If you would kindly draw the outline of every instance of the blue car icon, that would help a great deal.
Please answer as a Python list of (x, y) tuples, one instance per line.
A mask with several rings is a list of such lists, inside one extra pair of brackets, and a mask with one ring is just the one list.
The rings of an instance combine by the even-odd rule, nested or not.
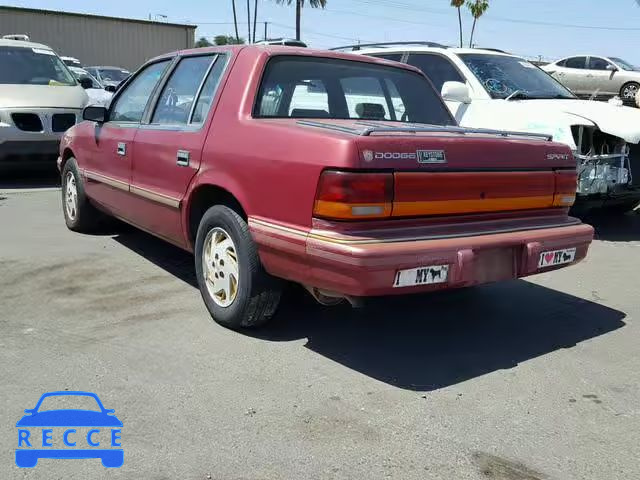
[[(114, 410), (105, 408), (96, 393), (77, 391), (58, 391), (43, 394), (33, 409), (25, 409), (26, 414), (17, 422), (18, 432), (18, 447), (16, 451), (16, 464), (20, 467), (35, 467), (39, 458), (73, 459), (100, 458), (104, 467), (120, 467), (123, 463), (124, 457), (120, 442), (120, 428), (124, 425), (114, 414)], [(43, 402), (50, 397), (85, 397), (84, 401), (94, 399), (100, 410), (71, 409), (39, 410)], [(91, 427), (86, 436), (87, 448), (82, 448), (83, 437), (73, 427)], [(53, 428), (65, 431), (60, 438), (53, 438)], [(55, 442), (61, 439), (65, 446), (74, 448), (56, 448)], [(102, 437), (109, 433), (109, 448), (104, 448), (106, 442)], [(35, 428), (42, 429), (42, 439), (35, 433)]]

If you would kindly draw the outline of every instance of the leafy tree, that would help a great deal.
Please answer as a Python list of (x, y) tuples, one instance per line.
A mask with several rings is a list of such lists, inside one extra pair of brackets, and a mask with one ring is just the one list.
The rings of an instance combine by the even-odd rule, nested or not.
[(194, 46), (197, 48), (206, 47), (208, 47), (214, 45), (210, 42), (204, 37), (201, 37), (196, 41)]
[(468, 0), (467, 5), (474, 19), (470, 38), (469, 47), (473, 47), (473, 40), (476, 24), (479, 18), (486, 12), (489, 7), (489, 0)]
[(457, 9), (459, 24), (460, 47), (463, 47), (463, 31), (462, 27), (461, 8), (465, 3), (465, 0), (451, 0), (451, 6)]
[(231, 35), (216, 35), (214, 38), (214, 45), (226, 45), (243, 44), (245, 43), (245, 39), (241, 37), (237, 38)]
[[(291, 5), (295, 1), (296, 7), (296, 40), (301, 40), (300, 26), (302, 9), (306, 0), (276, 0), (276, 3), (280, 4), (284, 4)], [(308, 0), (308, 4), (313, 8), (320, 8), (324, 9), (326, 6), (328, 0)]]

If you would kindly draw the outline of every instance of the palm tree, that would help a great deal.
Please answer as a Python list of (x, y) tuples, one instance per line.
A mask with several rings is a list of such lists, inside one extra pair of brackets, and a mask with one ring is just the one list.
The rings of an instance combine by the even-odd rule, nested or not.
[(467, 5), (474, 19), (470, 38), (469, 47), (473, 47), (473, 38), (477, 21), (486, 11), (489, 7), (489, 0), (468, 0)]
[(465, 0), (451, 0), (451, 6), (456, 8), (458, 13), (459, 27), (460, 47), (463, 47), (463, 32), (462, 28), (461, 9), (465, 2)]
[(239, 44), (239, 38), (237, 18), (236, 11), (235, 0), (231, 0), (232, 4), (233, 15), (234, 21), (235, 33), (236, 39), (238, 42)]
[[(301, 12), (306, 0), (276, 0), (276, 3), (281, 4), (285, 3), (289, 5), (295, 1), (296, 5), (296, 40), (301, 40), (300, 30)], [(328, 0), (308, 0), (308, 4), (313, 8), (325, 8)]]

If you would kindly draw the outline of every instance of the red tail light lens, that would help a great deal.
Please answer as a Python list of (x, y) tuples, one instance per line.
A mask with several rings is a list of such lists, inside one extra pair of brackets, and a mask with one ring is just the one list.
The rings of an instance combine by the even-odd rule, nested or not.
[(569, 207), (573, 205), (576, 197), (577, 181), (577, 172), (574, 170), (560, 170), (555, 172), (555, 189), (553, 205), (557, 207)]
[(314, 216), (322, 218), (344, 220), (379, 218), (385, 218), (391, 216), (393, 197), (393, 175), (389, 173), (361, 173), (330, 171), (324, 171), (320, 179), (314, 209)]

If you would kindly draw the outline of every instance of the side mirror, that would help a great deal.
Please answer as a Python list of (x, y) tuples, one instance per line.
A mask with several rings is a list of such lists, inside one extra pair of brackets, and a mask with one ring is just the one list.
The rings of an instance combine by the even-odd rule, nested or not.
[(82, 77), (79, 81), (80, 85), (85, 89), (89, 89), (93, 88), (93, 82), (90, 78), (86, 77)]
[(606, 66), (606, 70), (613, 71), (613, 72), (618, 71), (618, 69), (615, 65), (609, 64)]
[(26, 409), (25, 408), (24, 413), (30, 414), (33, 414), (35, 410), (33, 409)]
[(441, 93), (442, 98), (446, 101), (453, 101), (462, 103), (467, 104), (471, 103), (470, 93), (469, 89), (465, 83), (454, 81), (448, 81), (443, 84), (442, 88)]
[(116, 89), (116, 86), (114, 85), (106, 85), (104, 88), (104, 90), (108, 92), (115, 93)]
[(83, 111), (83, 120), (93, 121), (94, 122), (103, 123), (106, 121), (108, 112), (106, 108), (101, 106), (87, 106)]

